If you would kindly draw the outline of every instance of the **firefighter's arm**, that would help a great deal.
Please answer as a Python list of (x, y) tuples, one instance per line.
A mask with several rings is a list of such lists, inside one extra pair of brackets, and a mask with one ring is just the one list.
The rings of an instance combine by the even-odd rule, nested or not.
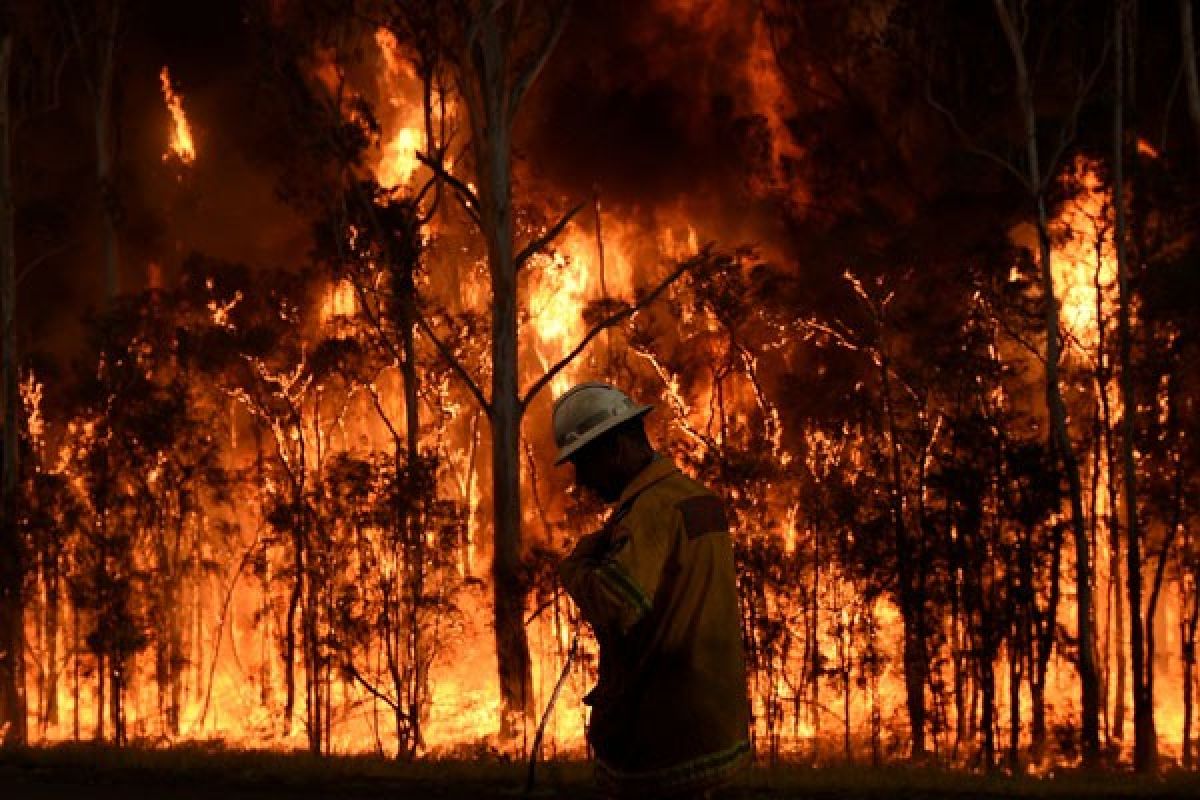
[(559, 573), (565, 588), (580, 609), (585, 618), (594, 628), (625, 633), (650, 611), (668, 553), (673, 527), (677, 521), (672, 510), (665, 519), (629, 514), (611, 534), (611, 541), (605, 542), (601, 534), (583, 537), (572, 553), (559, 567)]

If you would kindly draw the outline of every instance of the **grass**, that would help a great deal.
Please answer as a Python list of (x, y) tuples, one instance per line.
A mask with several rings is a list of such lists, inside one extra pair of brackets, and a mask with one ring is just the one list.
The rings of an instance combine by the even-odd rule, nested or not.
[[(307, 754), (224, 749), (221, 745), (194, 744), (166, 749), (114, 748), (85, 745), (64, 745), (0, 753), (0, 794), (7, 800), (41, 800), (141, 798), (192, 800), (263, 800), (329, 797), (364, 798), (441, 798), (447, 800), (520, 797), (526, 765), (496, 760), (433, 760), (399, 763), (372, 756), (337, 756), (321, 758)], [(1046, 778), (986, 776), (935, 768), (833, 766), (816, 769), (791, 766), (752, 769), (727, 796), (747, 800), (774, 800), (778, 798), (844, 798), (848, 800), (930, 800), (974, 798), (1179, 798), (1200, 796), (1200, 773), (1173, 772), (1151, 778), (1124, 773), (1065, 772)], [(538, 798), (582, 798), (590, 796), (590, 767), (584, 762), (570, 761), (539, 765)]]

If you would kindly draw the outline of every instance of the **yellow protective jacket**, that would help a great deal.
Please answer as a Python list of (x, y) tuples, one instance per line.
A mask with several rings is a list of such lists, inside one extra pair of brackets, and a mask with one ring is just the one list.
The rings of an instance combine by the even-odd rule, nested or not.
[(644, 469), (625, 490), (603, 530), (582, 538), (560, 567), (562, 583), (595, 631), (600, 647), (599, 682), (585, 700), (593, 707), (588, 736), (597, 757), (597, 776), (601, 784), (623, 796), (656, 797), (693, 793), (725, 783), (749, 759), (747, 687), (733, 551), (722, 502), (713, 494), (678, 470), (669, 459), (659, 457)]

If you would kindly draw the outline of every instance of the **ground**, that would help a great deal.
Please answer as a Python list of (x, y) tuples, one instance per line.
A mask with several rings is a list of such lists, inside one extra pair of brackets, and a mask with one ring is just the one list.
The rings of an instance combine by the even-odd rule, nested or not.
[[(308, 800), (318, 798), (413, 798), (451, 800), (523, 797), (526, 766), (494, 761), (428, 761), (403, 765), (377, 758), (355, 757), (315, 758), (307, 755), (232, 751), (209, 746), (160, 750), (63, 746), (54, 748), (0, 752), (0, 796), (6, 800), (118, 800)], [(988, 777), (939, 770), (842, 766), (814, 769), (798, 767), (756, 768), (725, 796), (730, 800), (775, 800), (785, 798), (812, 798), (816, 800), (930, 800), (978, 798), (1043, 798), (1059, 800), (1070, 798), (1151, 798), (1200, 797), (1200, 773), (1171, 773), (1143, 779), (1123, 773), (1062, 774), (1044, 779)], [(534, 798), (587, 798), (590, 771), (586, 763), (570, 762), (540, 765)]]

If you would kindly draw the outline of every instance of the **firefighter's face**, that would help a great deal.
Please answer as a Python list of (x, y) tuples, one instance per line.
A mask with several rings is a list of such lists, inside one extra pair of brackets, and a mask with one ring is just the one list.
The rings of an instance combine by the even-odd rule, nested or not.
[(622, 491), (628, 480), (621, 455), (623, 439), (612, 436), (603, 436), (579, 450), (570, 460), (574, 468), (576, 485), (594, 493), (607, 503), (612, 503), (619, 499)]

